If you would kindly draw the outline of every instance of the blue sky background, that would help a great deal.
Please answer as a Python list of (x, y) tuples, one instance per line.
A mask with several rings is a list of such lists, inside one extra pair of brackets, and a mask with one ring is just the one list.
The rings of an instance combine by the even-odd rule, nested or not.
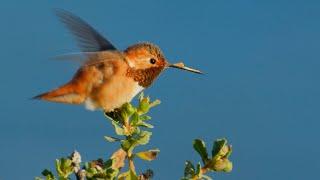
[(52, 8), (62, 8), (73, 12), (87, 21), (113, 42), (118, 47), (124, 50), (128, 45), (141, 41), (150, 41), (159, 45), (163, 50), (167, 58), (174, 62), (183, 59), (186, 64), (200, 69), (208, 74), (204, 76), (168, 69), (146, 93), (152, 97), (160, 99), (163, 103), (151, 113), (155, 127), (149, 148), (158, 147), (161, 151), (158, 161), (144, 163), (138, 162), (139, 171), (151, 167), (155, 172), (155, 179), (179, 179), (183, 174), (184, 160), (200, 161), (192, 147), (192, 139), (201, 137), (211, 146), (213, 140), (225, 136), (235, 148), (231, 158), (234, 163), (234, 170), (229, 174), (211, 174), (218, 180), (315, 179), (319, 177), (320, 161), (318, 155), (320, 151), (319, 135), (320, 119), (320, 87), (319, 83), (320, 53), (320, 0), (271, 0), (265, 1), (243, 0), (172, 1), (168, 0), (156, 1), (143, 0), (133, 1), (29, 1), (6, 0), (1, 2), (0, 55), (0, 93), (0, 179), (30, 179), (40, 174), (43, 168), (53, 168), (55, 158), (66, 156), (75, 149), (81, 152), (84, 160), (89, 160), (100, 157), (106, 158), (118, 147), (104, 141), (103, 136), (114, 134), (111, 125), (104, 118), (101, 112), (86, 111), (83, 107), (28, 100), (32, 96), (55, 87), (69, 80), (78, 67), (74, 64), (49, 60), (53, 56), (78, 50), (71, 36), (52, 13)]

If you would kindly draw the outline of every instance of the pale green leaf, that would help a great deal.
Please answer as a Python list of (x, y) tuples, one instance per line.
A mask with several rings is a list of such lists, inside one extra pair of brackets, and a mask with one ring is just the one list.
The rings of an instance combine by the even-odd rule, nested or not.
[(124, 133), (125, 135), (124, 130), (119, 123), (115, 121), (111, 121), (113, 126), (114, 126), (116, 134), (119, 135), (124, 135)]
[(144, 145), (148, 143), (152, 134), (151, 132), (147, 131), (141, 131), (138, 140), (137, 138), (137, 143), (140, 145)]
[(138, 108), (138, 111), (140, 115), (143, 114), (147, 113), (149, 111), (150, 107), (149, 103), (150, 99), (148, 98), (144, 98), (140, 100)]
[(122, 140), (121, 139), (109, 136), (104, 136), (105, 140), (109, 141), (110, 142), (114, 142)]
[(160, 104), (161, 102), (161, 101), (157, 99), (158, 100), (156, 100), (151, 103), (150, 103), (149, 107), (151, 108), (156, 106)]
[(145, 122), (140, 122), (142, 123), (139, 123), (136, 125), (148, 128), (154, 128), (154, 126), (150, 124)]

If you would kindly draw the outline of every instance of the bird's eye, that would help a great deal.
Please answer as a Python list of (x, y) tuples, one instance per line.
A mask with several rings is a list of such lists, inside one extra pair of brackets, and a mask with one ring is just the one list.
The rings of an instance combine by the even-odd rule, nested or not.
[(156, 63), (156, 59), (152, 58), (151, 57), (150, 62), (151, 64), (155, 64)]

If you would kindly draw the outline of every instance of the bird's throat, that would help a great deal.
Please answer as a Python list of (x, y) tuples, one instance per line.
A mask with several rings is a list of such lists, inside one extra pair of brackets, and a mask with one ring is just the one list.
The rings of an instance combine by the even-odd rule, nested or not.
[(152, 68), (143, 69), (139, 69), (129, 68), (126, 75), (134, 79), (134, 81), (138, 82), (139, 85), (145, 88), (149, 87), (152, 83), (159, 75), (161, 72), (163, 68), (159, 67), (150, 67)]

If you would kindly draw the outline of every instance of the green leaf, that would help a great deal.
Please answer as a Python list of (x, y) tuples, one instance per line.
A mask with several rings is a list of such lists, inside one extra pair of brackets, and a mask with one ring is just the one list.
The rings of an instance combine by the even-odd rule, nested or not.
[(122, 144), (121, 145), (123, 149), (129, 152), (132, 152), (135, 147), (139, 145), (144, 145), (148, 143), (152, 134), (151, 132), (145, 131), (139, 131), (141, 132), (134, 137), (132, 137), (126, 140), (122, 140)]
[(204, 164), (209, 160), (208, 155), (205, 144), (202, 140), (198, 139), (195, 139), (193, 142), (193, 147), (198, 153), (201, 157)]
[(115, 178), (118, 174), (119, 173), (119, 169), (114, 169), (110, 168), (106, 170), (107, 175), (108, 179), (115, 179)]
[(72, 162), (70, 159), (61, 158), (60, 161), (58, 158), (56, 161), (56, 169), (59, 176), (60, 177), (64, 178), (68, 178), (69, 175), (73, 173), (73, 169)]
[(61, 163), (59, 159), (56, 159), (55, 164), (58, 175), (59, 176), (63, 176), (63, 172), (61, 167)]
[(214, 143), (212, 151), (212, 157), (216, 157), (219, 153), (220, 151), (227, 142), (226, 139), (217, 139)]
[(195, 168), (193, 164), (191, 163), (193, 162), (187, 161), (185, 163), (184, 176), (187, 177), (191, 177), (195, 176)]
[(151, 103), (150, 103), (149, 107), (151, 108), (156, 106), (160, 104), (161, 102), (161, 101), (157, 99), (158, 100), (156, 100)]
[(130, 124), (134, 126), (138, 124), (140, 120), (139, 117), (139, 116), (137, 112), (133, 113), (130, 120), (131, 120), (130, 123)]
[(154, 126), (148, 123), (144, 122), (141, 122), (136, 125), (148, 128), (154, 128)]
[(46, 169), (44, 170), (43, 170), (41, 174), (46, 177), (46, 180), (54, 180), (55, 178), (53, 174), (50, 170)]
[(140, 118), (141, 121), (146, 121), (151, 119), (151, 117), (147, 115), (141, 115)]
[(61, 162), (63, 170), (66, 172), (67, 172), (71, 169), (73, 168), (72, 165), (72, 161), (70, 159), (62, 158), (61, 160), (62, 164)]
[(133, 105), (129, 103), (125, 103), (123, 107), (123, 109), (126, 113), (128, 117), (132, 115), (136, 110), (135, 107), (131, 106)]
[(108, 168), (112, 167), (112, 165), (114, 162), (114, 160), (112, 159), (108, 159), (108, 160), (104, 162), (104, 168), (108, 169)]
[(144, 145), (148, 143), (152, 134), (151, 132), (147, 131), (141, 131), (138, 140), (137, 138), (137, 143), (140, 145)]
[(145, 97), (141, 99), (140, 100), (138, 108), (138, 111), (140, 115), (143, 114), (147, 113), (149, 111), (150, 107), (149, 103), (150, 101), (151, 100), (147, 97), (146, 99)]
[(91, 167), (87, 169), (86, 170), (86, 177), (89, 178), (93, 178), (98, 172), (96, 168)]
[(135, 127), (133, 133), (134, 134), (140, 134), (141, 131), (139, 127)]
[(227, 144), (227, 140), (225, 139), (219, 139), (215, 141), (213, 147), (212, 151), (212, 155), (213, 159), (219, 159), (221, 158), (230, 156), (230, 155), (232, 151), (231, 146), (228, 146)]
[(138, 180), (138, 176), (135, 174), (136, 173), (131, 170), (129, 170), (129, 173), (127, 177), (126, 176), (126, 180)]
[(138, 177), (137, 176), (133, 171), (129, 170), (123, 173), (118, 176), (118, 180), (138, 180)]
[(195, 175), (199, 177), (203, 176), (202, 175), (201, 169), (201, 165), (200, 162), (199, 162), (196, 167)]
[(118, 180), (125, 180), (129, 174), (131, 172), (127, 171), (125, 172), (124, 172), (120, 174), (119, 173)]
[(119, 123), (113, 120), (111, 121), (113, 126), (114, 126), (116, 134), (119, 135), (125, 135), (124, 130), (120, 125)]
[(122, 141), (121, 145), (122, 149), (125, 149), (123, 150), (128, 151), (131, 147), (133, 143), (132, 140), (128, 139), (129, 140), (122, 140), (121, 143)]
[(229, 157), (232, 153), (232, 146), (230, 145), (228, 146), (226, 147), (228, 147), (228, 151), (225, 156), (226, 158), (230, 158)]
[(151, 161), (155, 159), (159, 153), (161, 151), (158, 149), (152, 149), (154, 150), (150, 150), (137, 153), (136, 154), (138, 157), (144, 160)]
[(105, 140), (109, 141), (110, 142), (114, 142), (122, 140), (121, 139), (109, 136), (104, 136)]

